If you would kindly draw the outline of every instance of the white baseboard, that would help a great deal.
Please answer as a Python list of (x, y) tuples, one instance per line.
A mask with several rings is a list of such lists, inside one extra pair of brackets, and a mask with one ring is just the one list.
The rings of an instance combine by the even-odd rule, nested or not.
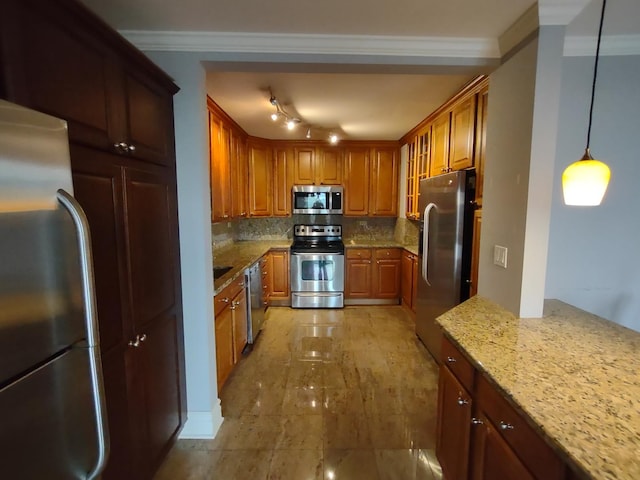
[(189, 411), (187, 414), (187, 420), (178, 437), (180, 439), (213, 439), (221, 425), (223, 420), (223, 419), (218, 408), (216, 412), (207, 412)]

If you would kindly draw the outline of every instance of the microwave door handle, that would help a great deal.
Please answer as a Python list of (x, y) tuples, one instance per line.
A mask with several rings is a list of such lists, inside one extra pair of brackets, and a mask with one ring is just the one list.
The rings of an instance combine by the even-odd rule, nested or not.
[(92, 393), (95, 417), (98, 449), (98, 455), (95, 466), (86, 478), (91, 479), (99, 478), (102, 471), (105, 467), (109, 452), (109, 435), (106, 414), (106, 405), (99, 347), (99, 339), (94, 281), (93, 257), (91, 248), (90, 231), (86, 215), (75, 198), (63, 189), (58, 189), (57, 194), (58, 200), (71, 216), (76, 230), (80, 259), (82, 278), (82, 285), (86, 334), (86, 341), (89, 352)]
[(430, 287), (431, 285), (428, 279), (428, 259), (429, 237), (429, 225), (430, 219), (429, 214), (432, 209), (437, 206), (433, 203), (429, 203), (425, 208), (423, 215), (423, 239), (422, 272), (422, 276), (425, 281)]

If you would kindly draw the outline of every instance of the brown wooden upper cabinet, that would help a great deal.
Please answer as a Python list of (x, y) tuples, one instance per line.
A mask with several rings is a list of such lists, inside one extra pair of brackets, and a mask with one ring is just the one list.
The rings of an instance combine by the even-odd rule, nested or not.
[(248, 171), (247, 148), (247, 137), (241, 129), (231, 121), (215, 102), (207, 97), (207, 105), (209, 113), (210, 171), (212, 223), (248, 216)]
[(476, 203), (480, 208), (482, 205), (484, 176), (484, 172), (486, 141), (487, 113), (488, 109), (488, 101), (489, 91), (487, 85), (478, 93), (478, 99), (476, 123), (475, 144), (475, 156), (476, 178)]
[(374, 148), (372, 151), (371, 164), (371, 177), (369, 197), (370, 211), (370, 215), (375, 216), (396, 216), (398, 205), (398, 175), (399, 165), (397, 148)]
[(343, 152), (341, 148), (337, 147), (298, 146), (294, 148), (294, 160), (293, 165), (295, 185), (338, 185), (342, 183), (343, 158)]
[(293, 161), (294, 151), (292, 147), (284, 145), (282, 146), (276, 146), (273, 150), (273, 203), (272, 216), (289, 216), (292, 212), (292, 198), (293, 174)]
[(395, 146), (386, 146), (346, 146), (345, 151), (344, 186), (345, 188), (344, 215), (351, 216), (397, 216), (399, 156), (399, 149)]
[(431, 139), (431, 155), (429, 171), (429, 176), (435, 176), (447, 172), (449, 167), (449, 155), (450, 123), (451, 114), (447, 111), (436, 118), (433, 123), (431, 128), (432, 132)]
[(232, 216), (231, 207), (231, 188), (230, 165), (230, 157), (229, 153), (230, 147), (230, 129), (211, 113), (209, 113), (210, 160), (210, 176), (212, 210), (212, 222), (216, 222), (228, 219)]
[(3, 65), (10, 66), (0, 87), (0, 95), (12, 101), (66, 120), (68, 124), (70, 141), (120, 155), (169, 166), (174, 162), (173, 138), (165, 133), (173, 128), (172, 95), (178, 90), (172, 83), (158, 79), (154, 72), (148, 72), (145, 68), (146, 62), (138, 60), (136, 53), (126, 56), (107, 38), (106, 28), (86, 29), (74, 27), (88, 23), (87, 14), (72, 4), (63, 12), (53, 4), (45, 5), (40, 2), (33, 2), (17, 7), (13, 1), (3, 6), (1, 24), (3, 51)]
[(476, 167), (476, 201), (481, 205), (484, 161), (484, 147), (486, 135), (486, 117), (488, 94), (488, 77), (477, 77), (446, 103), (422, 122), (402, 139), (408, 146), (408, 157), (406, 182), (406, 217), (415, 220), (421, 218), (418, 210), (419, 198), (419, 181), (424, 178), (440, 175), (452, 171)]
[(345, 190), (344, 207), (343, 211), (344, 215), (359, 216), (366, 216), (369, 212), (370, 155), (370, 149), (366, 147), (347, 147), (345, 154), (345, 179), (344, 184)]
[(250, 142), (249, 151), (249, 217), (267, 217), (272, 215), (272, 195), (273, 191), (272, 186), (272, 149), (268, 144), (261, 142)]

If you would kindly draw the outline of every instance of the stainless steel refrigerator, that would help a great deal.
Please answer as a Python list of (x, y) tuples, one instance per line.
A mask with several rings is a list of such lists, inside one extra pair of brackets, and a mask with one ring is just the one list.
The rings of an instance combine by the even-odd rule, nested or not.
[(436, 360), (440, 362), (442, 334), (435, 321), (438, 316), (469, 298), (469, 291), (475, 184), (475, 170), (458, 171), (421, 180), (419, 187), (419, 209), (421, 216), (419, 247), (419, 267), (416, 315), (416, 333)]
[(89, 228), (84, 214), (73, 196), (66, 122), (53, 117), (0, 100), (0, 460), (1, 477), (9, 479), (79, 479), (99, 477), (108, 456), (108, 443), (95, 304)]

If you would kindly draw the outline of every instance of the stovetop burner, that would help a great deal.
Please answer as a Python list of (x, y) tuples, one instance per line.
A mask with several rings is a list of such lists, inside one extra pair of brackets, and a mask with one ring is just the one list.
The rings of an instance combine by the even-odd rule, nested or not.
[(310, 225), (298, 224), (294, 226), (294, 233), (293, 242), (291, 248), (292, 253), (331, 253), (344, 254), (344, 245), (342, 239), (342, 230), (341, 225)]

